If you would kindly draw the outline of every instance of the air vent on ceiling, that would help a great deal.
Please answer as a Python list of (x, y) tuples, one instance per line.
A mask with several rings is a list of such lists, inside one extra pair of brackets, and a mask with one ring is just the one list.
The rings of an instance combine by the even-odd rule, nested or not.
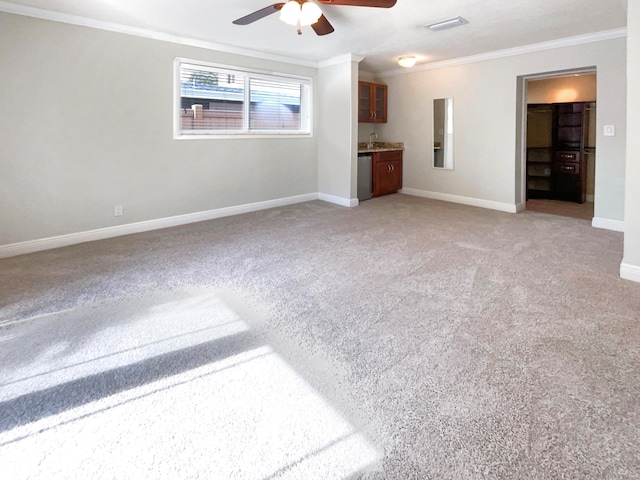
[(468, 21), (459, 16), (454, 18), (435, 23), (427, 26), (430, 30), (434, 31), (438, 31), (459, 26), (463, 25), (468, 23)]

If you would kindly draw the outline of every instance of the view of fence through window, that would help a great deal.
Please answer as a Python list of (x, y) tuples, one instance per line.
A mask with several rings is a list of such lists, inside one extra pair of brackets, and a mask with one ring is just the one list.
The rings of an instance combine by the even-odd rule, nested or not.
[(304, 84), (283, 80), (278, 77), (271, 79), (245, 72), (235, 72), (189, 64), (180, 64), (180, 130), (184, 132), (260, 131), (298, 131), (302, 130), (301, 115), (301, 107)]

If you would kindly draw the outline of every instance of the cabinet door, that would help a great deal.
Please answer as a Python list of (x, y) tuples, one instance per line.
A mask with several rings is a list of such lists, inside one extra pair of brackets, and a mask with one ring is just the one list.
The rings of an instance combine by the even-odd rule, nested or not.
[(383, 161), (374, 161), (373, 174), (373, 191), (372, 193), (374, 197), (390, 194), (390, 193), (394, 193), (392, 183), (391, 171), (389, 162)]
[(391, 167), (390, 178), (390, 186), (394, 193), (402, 188), (402, 160), (393, 160), (389, 162)]
[(358, 112), (358, 122), (373, 122), (373, 112), (371, 108), (372, 99), (371, 94), (372, 91), (371, 84), (367, 82), (358, 82), (358, 103), (359, 107)]
[(373, 154), (373, 196), (380, 196), (395, 193), (402, 188), (402, 151), (390, 151), (388, 152), (377, 152)]
[(372, 87), (372, 99), (373, 121), (377, 123), (387, 123), (387, 86), (374, 84)]
[(375, 84), (367, 82), (358, 82), (358, 121), (370, 123), (387, 123), (387, 85)]

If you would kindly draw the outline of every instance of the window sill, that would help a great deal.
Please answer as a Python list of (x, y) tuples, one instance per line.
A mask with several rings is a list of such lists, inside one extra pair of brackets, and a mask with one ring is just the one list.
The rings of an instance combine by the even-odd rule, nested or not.
[(254, 133), (250, 132), (242, 132), (234, 133), (227, 132), (223, 133), (181, 133), (173, 136), (175, 140), (202, 139), (250, 139), (283, 138), (312, 138), (313, 136), (311, 132), (301, 132), (297, 133), (289, 132), (258, 132)]

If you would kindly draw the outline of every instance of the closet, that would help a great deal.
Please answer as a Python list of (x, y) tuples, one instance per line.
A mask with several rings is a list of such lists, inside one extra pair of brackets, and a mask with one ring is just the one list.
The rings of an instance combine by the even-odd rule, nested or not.
[(595, 102), (571, 102), (573, 103), (529, 104), (527, 111), (527, 199), (543, 198), (583, 203), (587, 200), (587, 186), (588, 164), (593, 166), (592, 157), (595, 153)]

